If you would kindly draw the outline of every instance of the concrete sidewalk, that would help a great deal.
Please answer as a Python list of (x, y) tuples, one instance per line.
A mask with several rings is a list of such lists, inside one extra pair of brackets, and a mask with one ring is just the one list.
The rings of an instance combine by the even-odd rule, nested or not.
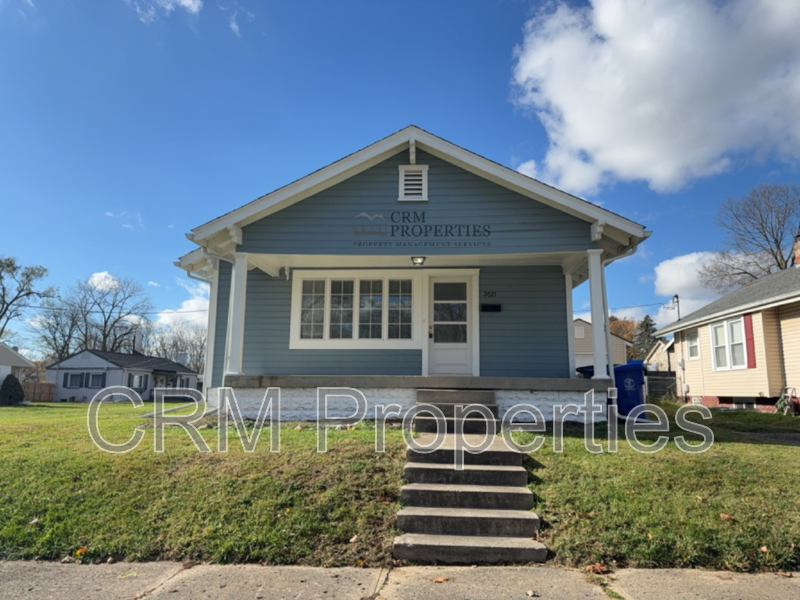
[(483, 600), (487, 598), (564, 600), (608, 598), (607, 591), (612, 591), (627, 600), (645, 600), (669, 598), (673, 600), (794, 600), (800, 596), (800, 575), (786, 577), (775, 574), (750, 575), (692, 570), (621, 570), (604, 577), (590, 577), (579, 571), (547, 566), (519, 567), (402, 567), (390, 571), (378, 569), (238, 566), (197, 566), (187, 569), (178, 563), (127, 563), (91, 566), (42, 562), (0, 562), (0, 599), (42, 600), (79, 598), (83, 600), (213, 599), (228, 600), (240, 599), (285, 600), (293, 599), (358, 600), (462, 599)]

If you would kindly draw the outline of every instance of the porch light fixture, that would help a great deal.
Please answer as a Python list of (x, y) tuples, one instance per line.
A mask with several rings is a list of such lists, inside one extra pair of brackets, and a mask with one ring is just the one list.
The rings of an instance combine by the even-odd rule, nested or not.
[(423, 256), (421, 257), (411, 257), (411, 260), (414, 266), (419, 266), (417, 267), (423, 266), (426, 259), (427, 258)]

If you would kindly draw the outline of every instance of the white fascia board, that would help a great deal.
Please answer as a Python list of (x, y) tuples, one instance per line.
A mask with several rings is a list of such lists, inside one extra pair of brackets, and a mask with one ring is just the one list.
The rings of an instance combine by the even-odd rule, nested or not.
[(648, 235), (643, 226), (586, 201), (566, 193), (464, 149), (414, 126), (410, 126), (334, 163), (192, 230), (191, 239), (197, 243), (230, 226), (242, 227), (276, 212), (332, 186), (367, 169), (408, 148), (409, 143), (414, 140), (415, 146), (488, 180), (588, 222), (593, 223), (601, 221), (627, 235), (642, 240)]
[(736, 307), (725, 311), (721, 311), (708, 316), (690, 321), (681, 322), (677, 322), (655, 332), (655, 335), (662, 336), (691, 328), (702, 326), (713, 322), (753, 312), (759, 312), (800, 301), (800, 295), (796, 292), (792, 292), (781, 296)]
[(645, 239), (647, 235), (643, 226), (618, 215), (580, 198), (571, 195), (471, 152), (421, 130), (416, 142), (418, 147), (462, 168), (493, 182), (588, 222), (595, 223), (601, 221), (608, 225), (639, 239)]

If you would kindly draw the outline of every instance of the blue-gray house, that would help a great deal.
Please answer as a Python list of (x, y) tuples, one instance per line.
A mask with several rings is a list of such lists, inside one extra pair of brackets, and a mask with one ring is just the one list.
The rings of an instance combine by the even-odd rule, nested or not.
[[(547, 403), (579, 396), (592, 387), (605, 392), (609, 342), (604, 266), (633, 252), (649, 234), (637, 223), (502, 166), (412, 125), (324, 168), (193, 229), (187, 237), (199, 247), (175, 264), (211, 284), (207, 362), (204, 376), (212, 405), (221, 386), (234, 388), (238, 398), (261, 399), (267, 386), (281, 386), (283, 418), (305, 418), (314, 406), (317, 385), (361, 388), (372, 403), (412, 403), (417, 388), (495, 389), (499, 405), (521, 401)], [(606, 335), (594, 335), (594, 365), (598, 380), (575, 380), (571, 299), (574, 286), (590, 285), (592, 322)]]

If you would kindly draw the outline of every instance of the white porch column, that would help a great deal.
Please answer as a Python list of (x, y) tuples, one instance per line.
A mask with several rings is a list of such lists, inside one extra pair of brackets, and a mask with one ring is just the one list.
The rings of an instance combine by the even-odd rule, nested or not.
[(243, 374), (242, 367), (243, 343), (246, 300), (247, 276), (248, 264), (246, 254), (242, 253), (234, 253), (228, 316), (228, 329), (227, 333), (225, 374), (239, 375)]
[(575, 337), (574, 326), (573, 303), (573, 281), (571, 272), (566, 272), (564, 276), (565, 278), (565, 288), (566, 308), (568, 345), (569, 361), (569, 378), (576, 378), (575, 349)]
[(204, 373), (203, 382), (204, 394), (209, 388), (213, 387), (214, 351), (216, 332), (217, 306), (217, 297), (219, 285), (219, 261), (216, 259), (210, 259), (212, 263), (212, 274), (210, 279), (208, 319), (207, 332), (206, 353), (204, 365)]
[(587, 250), (588, 259), (590, 291), (590, 297), (593, 337), (594, 379), (608, 379), (608, 355), (606, 345), (606, 330), (607, 326), (605, 314), (605, 305), (603, 289), (603, 269), (601, 261), (602, 250), (598, 249)]

